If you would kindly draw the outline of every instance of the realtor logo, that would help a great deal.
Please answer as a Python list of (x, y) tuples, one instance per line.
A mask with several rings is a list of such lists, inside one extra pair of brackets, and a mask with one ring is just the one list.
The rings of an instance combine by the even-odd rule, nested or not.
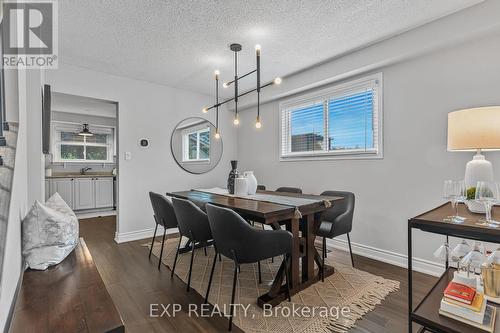
[(57, 3), (52, 1), (30, 1), (14, 2), (4, 1), (2, 7), (2, 12), (3, 16), (1, 25), (2, 33), (2, 42), (3, 46), (2, 63), (4, 68), (10, 68), (18, 66), (28, 68), (57, 68)]

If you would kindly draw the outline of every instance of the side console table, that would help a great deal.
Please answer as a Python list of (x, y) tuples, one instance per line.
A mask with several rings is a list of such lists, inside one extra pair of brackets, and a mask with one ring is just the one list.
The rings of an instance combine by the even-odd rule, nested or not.
[[(439, 315), (440, 303), (444, 290), (453, 277), (454, 268), (449, 267), (448, 262), (446, 262), (446, 270), (435, 285), (434, 285), (415, 309), (413, 308), (412, 285), (412, 230), (417, 229), (427, 232), (438, 234), (445, 235), (447, 240), (449, 236), (499, 244), (500, 242), (500, 228), (493, 228), (485, 226), (481, 226), (477, 224), (484, 215), (469, 212), (465, 205), (459, 204), (459, 215), (467, 218), (465, 222), (460, 224), (443, 221), (447, 216), (452, 215), (453, 211), (450, 203), (446, 203), (436, 208), (408, 220), (408, 332), (412, 333), (413, 323), (421, 324), (421, 328), (417, 332), (459, 333), (478, 332), (479, 330), (471, 326), (452, 319)], [(500, 221), (500, 207), (494, 206), (492, 212), (492, 217)], [(500, 332), (500, 328), (498, 324), (499, 319), (497, 315), (497, 324), (495, 328), (495, 333)]]

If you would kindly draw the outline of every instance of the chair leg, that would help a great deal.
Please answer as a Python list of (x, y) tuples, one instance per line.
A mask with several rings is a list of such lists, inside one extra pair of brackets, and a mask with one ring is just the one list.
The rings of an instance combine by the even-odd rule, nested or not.
[(164, 226), (164, 231), (162, 243), (161, 249), (160, 256), (158, 264), (158, 269), (159, 271), (161, 266), (162, 260), (162, 258), (164, 246), (166, 232), (166, 228)]
[(352, 251), (350, 237), (348, 232), (347, 235), (347, 236), (350, 253), (352, 266), (352, 267), (356, 266), (354, 264), (353, 254)]
[(231, 302), (230, 305), (230, 313), (229, 326), (228, 330), (231, 331), (232, 329), (232, 324), (234, 312), (234, 305), (235, 293), (236, 285), (238, 274), (238, 270), (239, 266), (237, 262), (235, 260), (234, 263), (235, 265), (234, 270), (233, 285)]
[(326, 249), (326, 239), (327, 238), (323, 237), (323, 244), (322, 259), (322, 263), (321, 274), (322, 282), (324, 282), (324, 275), (325, 265)]
[(182, 237), (182, 235), (180, 235), (178, 244), (174, 261), (171, 273), (171, 278), (173, 278), (175, 269), (178, 256), (180, 248)]
[(157, 231), (158, 224), (156, 224), (154, 234), (152, 241), (150, 250), (149, 255), (149, 259), (151, 258), (152, 250), (156, 235)]
[(207, 304), (208, 304), (208, 299), (210, 290), (213, 277), (214, 271), (216, 265), (217, 259), (217, 253), (215, 253), (212, 267), (211, 272), (207, 289), (206, 294), (205, 300), (204, 303)]
[[(265, 224), (263, 223), (261, 223), (262, 229), (265, 230)], [(271, 260), (272, 263), (274, 263), (274, 257), (272, 257)]]
[(191, 256), (189, 272), (188, 277), (187, 291), (189, 292), (190, 290), (190, 286), (192, 271), (193, 262), (195, 249), (195, 243), (196, 243), (194, 238), (192, 234), (191, 233), (192, 245), (191, 252), (192, 250)]
[(286, 285), (287, 289), (288, 301), (291, 302), (290, 282), (289, 273), (290, 275), (289, 268), (288, 259), (288, 255), (284, 255), (284, 259), (283, 263), (285, 266)]
[(323, 237), (323, 243), (324, 255), (326, 259), (328, 255), (326, 247), (326, 239), (327, 238)]
[(258, 274), (259, 284), (263, 283), (262, 282), (261, 269), (261, 264), (259, 260), (258, 262)]
[(204, 246), (204, 255), (207, 256), (207, 252), (206, 243)]
[(222, 260), (220, 252), (218, 255), (219, 257), (219, 262), (223, 261)]

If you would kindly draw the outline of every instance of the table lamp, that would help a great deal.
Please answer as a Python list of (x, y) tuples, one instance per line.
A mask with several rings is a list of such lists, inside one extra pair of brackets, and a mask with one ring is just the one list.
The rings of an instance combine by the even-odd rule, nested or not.
[(493, 168), (491, 162), (487, 161), (481, 150), (500, 150), (500, 106), (489, 106), (460, 110), (448, 113), (448, 151), (477, 151), (472, 160), (467, 163), (464, 178), (466, 189), (475, 188), (478, 181), (493, 181)]

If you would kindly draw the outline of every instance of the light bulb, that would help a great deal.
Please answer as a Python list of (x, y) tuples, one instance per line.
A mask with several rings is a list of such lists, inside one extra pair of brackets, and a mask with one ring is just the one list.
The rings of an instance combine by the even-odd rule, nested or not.
[(206, 107), (202, 109), (203, 114), (204, 113), (207, 113), (208, 111), (208, 107), (207, 109)]
[(220, 74), (220, 71), (219, 70), (215, 70), (214, 73), (217, 78)]
[(240, 122), (238, 117), (235, 117), (233, 121), (234, 126), (235, 125), (239, 125)]
[(261, 49), (261, 45), (260, 44), (256, 44), (255, 46), (255, 50), (258, 51), (262, 50)]
[(280, 77), (276, 77), (278, 78), (275, 78), (273, 82), (274, 82), (274, 84), (278, 85), (282, 83), (282, 79)]
[(258, 129), (260, 129), (262, 125), (260, 121), (260, 117), (257, 117), (257, 122), (256, 120), (255, 127)]
[(222, 84), (223, 88), (227, 88), (228, 87), (228, 83), (226, 82), (225, 82)]
[(217, 130), (214, 137), (216, 138), (214, 139), (220, 139), (220, 135), (218, 131), (219, 130)]

